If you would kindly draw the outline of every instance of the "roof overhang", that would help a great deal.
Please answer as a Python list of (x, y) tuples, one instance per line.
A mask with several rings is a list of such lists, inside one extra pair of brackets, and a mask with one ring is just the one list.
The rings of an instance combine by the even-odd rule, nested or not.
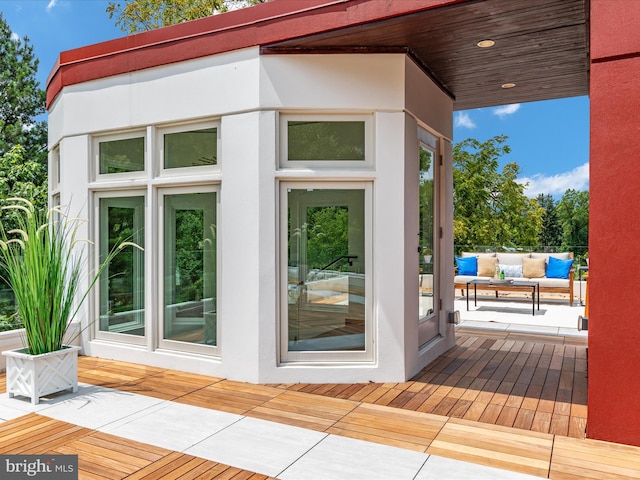
[[(268, 3), (61, 53), (47, 81), (47, 107), (65, 86), (254, 46), (260, 46), (262, 54), (308, 54), (405, 52), (445, 91), (453, 98), (455, 110), (566, 97), (588, 94), (589, 68), (588, 0), (272, 0)], [(487, 49), (477, 45), (480, 40), (491, 40), (496, 43)], [(502, 88), (506, 84), (515, 84), (514, 88)]]

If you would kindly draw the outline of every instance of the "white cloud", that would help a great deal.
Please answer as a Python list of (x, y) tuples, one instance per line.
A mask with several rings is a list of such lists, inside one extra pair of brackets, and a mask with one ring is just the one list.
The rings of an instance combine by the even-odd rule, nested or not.
[(467, 112), (462, 112), (457, 114), (456, 113), (455, 122), (455, 127), (462, 127), (471, 129), (476, 128), (476, 125)]
[(59, 0), (50, 0), (46, 8), (47, 10), (48, 11), (49, 11), (55, 7), (57, 5), (58, 1)]
[(568, 189), (572, 189), (580, 191), (588, 189), (589, 183), (589, 162), (577, 167), (570, 171), (550, 176), (546, 176), (542, 174), (537, 174), (530, 177), (525, 177), (518, 179), (518, 183), (529, 183), (525, 190), (525, 195), (531, 198), (535, 197), (539, 194), (549, 194), (553, 196), (561, 196)]
[(500, 117), (500, 118), (504, 118), (506, 116), (511, 115), (518, 111), (522, 105), (518, 104), (509, 104), (511, 105), (506, 105), (493, 109), (493, 114)]
[(20, 36), (17, 33), (13, 32), (12, 32), (11, 36), (11, 40), (16, 41), (20, 40)]

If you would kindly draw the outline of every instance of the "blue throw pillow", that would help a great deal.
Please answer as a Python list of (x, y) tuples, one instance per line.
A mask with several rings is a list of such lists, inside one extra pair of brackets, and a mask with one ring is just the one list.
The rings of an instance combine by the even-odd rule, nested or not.
[(563, 260), (558, 259), (554, 257), (549, 257), (549, 261), (546, 272), (546, 278), (555, 278), (568, 279), (571, 268), (574, 261), (573, 259)]
[(458, 275), (475, 276), (477, 275), (477, 258), (474, 256), (470, 257), (456, 257), (456, 262), (458, 269)]

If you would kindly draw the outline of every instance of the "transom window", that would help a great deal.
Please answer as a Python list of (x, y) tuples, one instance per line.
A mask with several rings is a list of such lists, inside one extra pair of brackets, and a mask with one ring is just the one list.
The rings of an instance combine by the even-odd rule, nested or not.
[(217, 128), (207, 128), (204, 129), (173, 133), (164, 135), (164, 169), (172, 168), (193, 167), (217, 164)]
[(372, 140), (372, 117), (364, 115), (293, 115), (283, 114), (281, 118), (281, 143), (282, 151), (281, 166), (294, 168), (305, 167), (324, 167), (337, 168), (370, 167), (373, 161), (371, 144)]
[(97, 141), (98, 171), (99, 175), (110, 174), (118, 174), (136, 172), (143, 172), (145, 169), (145, 138), (143, 134), (139, 136), (132, 136), (121, 138), (112, 138)]
[(177, 126), (158, 129), (158, 143), (157, 147), (160, 153), (160, 168), (162, 176), (169, 176), (199, 171), (204, 168), (215, 168), (219, 166), (219, 126), (217, 122), (203, 123)]

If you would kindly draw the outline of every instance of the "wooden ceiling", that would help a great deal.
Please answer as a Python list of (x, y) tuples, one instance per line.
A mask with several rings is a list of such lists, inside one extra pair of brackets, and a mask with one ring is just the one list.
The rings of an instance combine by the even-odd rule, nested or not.
[[(370, 23), (297, 38), (264, 46), (263, 53), (324, 53), (340, 51), (365, 52), (406, 51), (455, 99), (454, 109), (459, 110), (575, 96), (588, 94), (589, 78), (589, 30), (588, 22), (589, 0), (470, 0), (466, 2), (431, 9)], [(496, 41), (492, 48), (478, 48), (477, 42), (485, 39)], [(500, 87), (506, 83), (515, 83), (516, 87), (508, 89)]]

